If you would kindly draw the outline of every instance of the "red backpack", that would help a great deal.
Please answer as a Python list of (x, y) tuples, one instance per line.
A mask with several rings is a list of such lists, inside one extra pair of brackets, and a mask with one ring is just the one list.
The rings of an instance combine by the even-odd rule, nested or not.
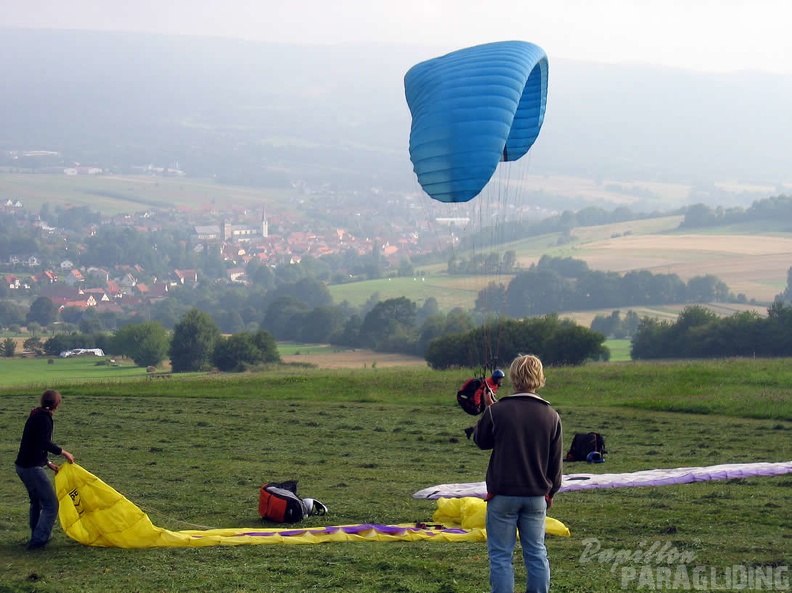
[(472, 415), (478, 415), (482, 413), (484, 409), (483, 392), (484, 380), (477, 378), (473, 378), (466, 381), (462, 387), (457, 393), (457, 401), (464, 411)]
[(281, 523), (296, 523), (311, 515), (326, 515), (327, 507), (322, 503), (310, 498), (301, 499), (297, 494), (297, 481), (288, 481), (281, 483), (268, 483), (261, 486), (258, 509), (262, 520), (268, 520)]

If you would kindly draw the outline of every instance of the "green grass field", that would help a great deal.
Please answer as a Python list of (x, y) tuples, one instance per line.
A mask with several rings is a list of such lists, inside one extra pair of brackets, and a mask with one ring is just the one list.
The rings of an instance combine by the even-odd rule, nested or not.
[(611, 339), (605, 341), (605, 346), (609, 349), (611, 354), (610, 359), (611, 362), (624, 362), (632, 360), (630, 352), (631, 346), (631, 341), (627, 339)]
[(374, 293), (378, 294), (381, 301), (405, 296), (420, 306), (431, 296), (436, 299), (441, 310), (446, 311), (459, 307), (468, 310), (473, 307), (479, 291), (491, 282), (508, 284), (512, 276), (468, 276), (450, 277), (444, 274), (439, 274), (422, 277), (396, 278), (371, 280), (339, 285), (332, 285), (328, 287), (335, 303), (346, 301), (353, 305), (358, 306), (365, 304)]
[(38, 387), (67, 382), (90, 380), (105, 382), (114, 382), (137, 377), (145, 379), (147, 374), (145, 368), (137, 367), (130, 361), (120, 361), (117, 366), (108, 364), (104, 364), (107, 359), (98, 357), (83, 357), (63, 359), (56, 356), (27, 359), (16, 358), (0, 359), (0, 368), (2, 372), (0, 380), (0, 388), (17, 385), (34, 385)]
[[(411, 498), (416, 490), (439, 483), (482, 481), (489, 456), (466, 440), (462, 431), (473, 419), (458, 408), (452, 394), (467, 372), (393, 369), (323, 371), (283, 365), (258, 374), (197, 376), (158, 381), (135, 377), (109, 381), (98, 366), (96, 381), (62, 375), (40, 379), (38, 361), (32, 359), (24, 382), (8, 381), (0, 361), (0, 455), (7, 460), (0, 485), (0, 589), (1, 593), (240, 592), (326, 591), (458, 593), (488, 590), (485, 543), (355, 543), (134, 550), (88, 548), (67, 539), (58, 526), (46, 553), (27, 553), (27, 497), (11, 466), (27, 412), (34, 406), (43, 383), (61, 388), (65, 402), (56, 415), (55, 440), (76, 455), (77, 461), (144, 509), (156, 525), (175, 530), (209, 527), (258, 527), (258, 489), (262, 482), (299, 479), (300, 493), (328, 504), (329, 516), (308, 518), (301, 526), (430, 521), (435, 503)], [(595, 430), (605, 435), (610, 455), (602, 465), (570, 464), (564, 473), (633, 471), (642, 469), (792, 459), (792, 374), (789, 360), (726, 360), (709, 362), (617, 363), (547, 369), (547, 387), (542, 391), (563, 417), (567, 447), (574, 433)], [(650, 590), (628, 581), (612, 558), (584, 553), (595, 540), (605, 550), (637, 551), (656, 545), (688, 555), (689, 566), (721, 571), (726, 567), (787, 567), (790, 555), (792, 475), (663, 487), (607, 490), (559, 494), (550, 514), (570, 527), (572, 538), (548, 537), (554, 591), (581, 593)], [(669, 565), (654, 560), (647, 564), (653, 575)], [(524, 574), (516, 555), (518, 586)], [(642, 570), (641, 562), (627, 567)]]
[(278, 343), (278, 351), (281, 356), (287, 356), (303, 354), (324, 354), (331, 353), (343, 350), (341, 348), (327, 344), (310, 344), (288, 343)]

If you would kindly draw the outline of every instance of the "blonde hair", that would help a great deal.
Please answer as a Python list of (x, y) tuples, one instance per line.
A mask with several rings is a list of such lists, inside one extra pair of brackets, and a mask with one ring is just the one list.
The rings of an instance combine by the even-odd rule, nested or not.
[(40, 407), (46, 410), (53, 411), (57, 409), (60, 405), (62, 400), (61, 394), (57, 391), (49, 389), (45, 391), (42, 395), (40, 401)]
[(533, 355), (520, 355), (511, 364), (509, 372), (510, 380), (514, 388), (518, 392), (533, 392), (545, 385), (545, 379), (543, 371), (543, 366), (539, 358)]

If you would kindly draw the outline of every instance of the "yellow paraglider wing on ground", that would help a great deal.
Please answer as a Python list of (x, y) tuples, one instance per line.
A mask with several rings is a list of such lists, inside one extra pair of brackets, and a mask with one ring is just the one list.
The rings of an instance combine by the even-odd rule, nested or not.
[[(457, 525), (464, 529), (484, 529), (486, 522), (486, 503), (482, 498), (468, 497), (461, 498), (441, 498), (437, 500), (437, 508), (433, 516), (433, 521), (445, 525)], [(546, 517), (546, 533), (559, 536), (570, 537), (570, 531), (563, 523), (550, 517)]]
[[(487, 541), (484, 526), (484, 501), (477, 499), (449, 499), (439, 503), (434, 519), (441, 525), (386, 525), (366, 524), (312, 528), (246, 529), (226, 529), (171, 531), (155, 526), (144, 512), (118, 492), (79, 465), (64, 463), (56, 475), (55, 485), (59, 503), (59, 519), (66, 534), (77, 542), (91, 546), (128, 548), (182, 547), (265, 544), (305, 544), (335, 542), (376, 541), (422, 541), (455, 542)], [(548, 517), (548, 533), (570, 535), (564, 525)]]
[(59, 500), (59, 519), (64, 530), (69, 537), (85, 545), (106, 547), (137, 548), (179, 546), (189, 545), (189, 536), (176, 533), (154, 526), (147, 515), (125, 497), (79, 465), (66, 463), (60, 466), (55, 478), (56, 493)]

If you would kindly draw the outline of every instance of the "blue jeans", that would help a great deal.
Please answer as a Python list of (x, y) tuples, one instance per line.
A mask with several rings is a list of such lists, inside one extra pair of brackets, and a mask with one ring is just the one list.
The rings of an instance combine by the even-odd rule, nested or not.
[(31, 538), (28, 544), (29, 549), (43, 546), (49, 541), (58, 512), (58, 500), (52, 483), (44, 467), (21, 467), (17, 465), (16, 471), (26, 488), (30, 497), (29, 520), (31, 532)]
[(544, 543), (545, 531), (546, 503), (543, 496), (532, 497), (501, 496), (497, 495), (488, 501), (486, 517), (487, 541), (490, 569), (490, 581), (492, 593), (514, 593), (513, 553), (518, 530), (522, 549), (523, 559), (527, 573), (526, 593), (547, 593), (550, 585), (550, 568)]

